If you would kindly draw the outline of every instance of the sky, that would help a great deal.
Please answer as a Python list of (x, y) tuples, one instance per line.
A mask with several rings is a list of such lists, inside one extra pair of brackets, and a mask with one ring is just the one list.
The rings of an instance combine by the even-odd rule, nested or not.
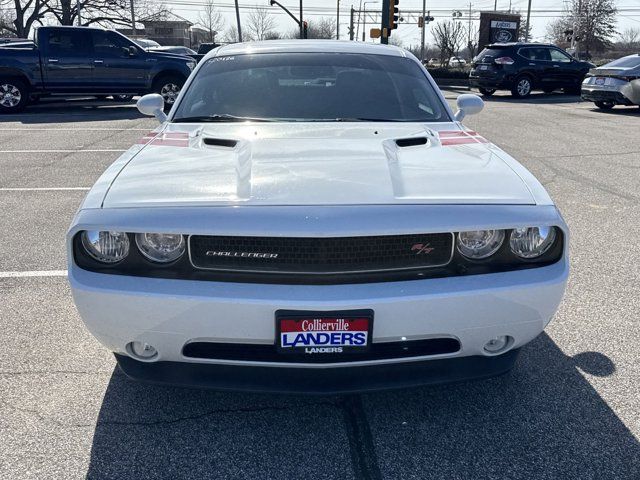
[[(532, 0), (532, 38), (544, 42), (547, 24), (560, 14), (564, 5), (562, 0)], [(450, 18), (453, 10), (462, 10), (464, 22), (468, 18), (469, 0), (427, 0), (427, 8), (436, 21)], [(640, 0), (616, 0), (617, 8), (626, 10), (618, 15), (618, 31), (631, 27), (640, 27)], [(479, 10), (493, 10), (494, 2), (497, 1), (497, 10), (508, 10), (511, 2), (511, 9), (526, 14), (527, 0), (471, 0), (472, 17), (478, 18)], [(295, 22), (277, 7), (268, 7), (268, 0), (260, 2), (239, 0), (242, 17), (248, 14), (250, 8), (257, 6), (267, 7), (274, 15), (279, 31), (284, 32), (292, 30), (295, 26)], [(323, 16), (336, 17), (336, 0), (304, 0), (304, 18), (310, 22)], [(404, 46), (420, 44), (420, 29), (416, 26), (417, 18), (405, 15), (408, 20), (391, 34), (401, 40)], [(165, 0), (168, 6), (177, 14), (195, 22), (201, 5), (206, 0)], [(340, 35), (342, 39), (348, 38), (347, 28), (349, 24), (350, 10), (352, 5), (358, 10), (362, 0), (340, 0)], [(225, 16), (226, 28), (235, 23), (234, 0), (213, 0), (215, 4)], [(422, 0), (399, 0), (400, 15), (408, 11), (422, 11)], [(283, 5), (298, 15), (299, 0), (279, 0)], [(373, 1), (366, 0), (366, 10), (381, 10), (383, 0)], [(426, 39), (427, 43), (433, 43), (428, 26)], [(366, 32), (374, 25), (367, 25)], [(363, 32), (361, 26), (360, 39)]]

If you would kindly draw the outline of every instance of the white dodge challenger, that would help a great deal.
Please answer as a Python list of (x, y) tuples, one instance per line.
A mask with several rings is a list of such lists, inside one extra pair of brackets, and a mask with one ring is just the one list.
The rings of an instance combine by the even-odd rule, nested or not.
[(362, 391), (484, 377), (504, 373), (513, 366), (520, 348), (541, 333), (561, 303), (569, 271), (567, 226), (544, 188), (520, 163), (461, 123), (464, 116), (480, 112), (483, 102), (474, 95), (460, 95), (455, 114), (428, 73), (414, 56), (397, 47), (334, 41), (272, 41), (224, 46), (209, 53), (191, 75), (167, 117), (162, 110), (162, 98), (154, 94), (139, 99), (138, 108), (162, 122), (106, 170), (87, 195), (68, 232), (68, 272), (74, 299), (85, 325), (102, 344), (113, 351), (122, 370), (131, 377), (148, 381), (227, 389), (320, 393)]

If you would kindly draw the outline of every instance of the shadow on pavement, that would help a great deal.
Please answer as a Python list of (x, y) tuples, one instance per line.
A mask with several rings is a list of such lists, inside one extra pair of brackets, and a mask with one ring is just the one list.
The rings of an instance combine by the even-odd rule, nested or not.
[(500, 92), (491, 96), (484, 96), (480, 95), (484, 101), (489, 102), (511, 103), (526, 104), (554, 104), (581, 103), (582, 101), (580, 97), (576, 95), (569, 95), (561, 93), (552, 93), (548, 94), (540, 92), (535, 92), (526, 98), (520, 99), (512, 97), (510, 94)]
[(617, 106), (612, 109), (608, 110), (603, 110), (596, 107), (592, 108), (591, 111), (597, 112), (603, 115), (635, 116), (636, 117), (640, 116), (640, 108), (637, 106)]
[(39, 102), (29, 106), (21, 113), (0, 116), (0, 124), (7, 122), (17, 122), (23, 124), (64, 123), (83, 121), (106, 121), (136, 119), (146, 118), (137, 110), (134, 102), (122, 103), (110, 100), (80, 99), (43, 99)]
[(523, 350), (513, 372), (489, 380), (377, 393), (350, 397), (302, 397), (224, 393), (140, 384), (130, 381), (116, 369), (107, 388), (96, 426), (87, 478), (269, 478), (337, 478), (531, 479), (536, 478), (571, 479), (640, 478), (640, 444), (585, 378), (583, 372), (603, 378), (615, 374), (615, 366), (607, 356), (596, 352), (587, 352), (567, 357), (545, 333)]

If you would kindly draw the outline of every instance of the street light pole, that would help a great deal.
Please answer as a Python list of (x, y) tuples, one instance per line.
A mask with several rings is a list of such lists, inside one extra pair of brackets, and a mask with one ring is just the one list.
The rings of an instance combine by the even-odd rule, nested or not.
[(420, 58), (421, 62), (424, 62), (425, 39), (425, 34), (426, 26), (425, 22), (426, 12), (426, 0), (423, 0), (422, 13), (422, 22), (421, 43), (421, 49)]
[(239, 43), (243, 41), (242, 37), (242, 33), (240, 15), (238, 0), (235, 0), (235, 6), (237, 25), (238, 39)]
[(532, 0), (529, 0), (528, 3), (527, 15), (526, 20), (525, 41), (525, 42), (529, 42), (530, 22), (530, 18), (531, 10)]
[(337, 0), (337, 4), (336, 21), (336, 40), (340, 40), (340, 0)]
[(285, 12), (299, 25), (301, 33), (301, 39), (304, 38), (304, 23), (301, 16), (300, 19), (296, 18), (290, 11), (276, 0), (270, 0), (269, 4), (272, 6), (275, 5), (279, 6)]
[(134, 5), (133, 0), (130, 0), (130, 8), (132, 27), (132, 34), (134, 38), (136, 35), (135, 15), (134, 12)]

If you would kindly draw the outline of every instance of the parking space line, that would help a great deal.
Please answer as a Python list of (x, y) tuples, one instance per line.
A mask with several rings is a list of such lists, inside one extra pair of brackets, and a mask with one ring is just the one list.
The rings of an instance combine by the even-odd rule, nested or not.
[(77, 153), (81, 152), (92, 153), (122, 153), (128, 151), (125, 149), (58, 149), (54, 150), (0, 150), (0, 153)]
[(86, 191), (90, 190), (90, 187), (0, 187), (0, 191), (7, 192), (19, 192), (42, 191)]
[(56, 277), (67, 276), (67, 270), (48, 270), (46, 271), (12, 271), (0, 272), (0, 278), (10, 278), (33, 277)]

